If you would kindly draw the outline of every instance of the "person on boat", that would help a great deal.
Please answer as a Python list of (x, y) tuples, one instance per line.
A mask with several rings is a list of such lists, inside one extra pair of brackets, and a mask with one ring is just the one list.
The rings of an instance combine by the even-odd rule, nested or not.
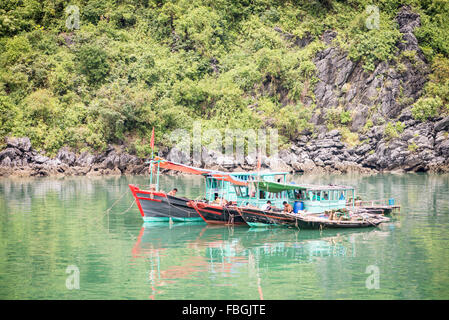
[(226, 199), (222, 198), (221, 198), (217, 195), (215, 195), (215, 198), (213, 202), (211, 203), (220, 205), (224, 206), (222, 205), (227, 205), (229, 203)]
[(272, 207), (271, 206), (271, 202), (269, 199), (266, 204), (262, 205), (261, 210), (266, 211), (271, 211)]
[(171, 196), (175, 196), (178, 190), (179, 189), (175, 188), (173, 189), (169, 192), (167, 194)]
[(283, 202), (284, 208), (283, 212), (285, 213), (289, 213), (293, 212), (293, 207), (285, 201)]
[(259, 209), (259, 208), (253, 205), (252, 205), (248, 202), (247, 201), (245, 207), (253, 209)]
[(154, 199), (154, 194), (152, 193), (156, 192), (156, 186), (153, 184), (151, 184), (149, 189), (150, 193), (150, 199)]

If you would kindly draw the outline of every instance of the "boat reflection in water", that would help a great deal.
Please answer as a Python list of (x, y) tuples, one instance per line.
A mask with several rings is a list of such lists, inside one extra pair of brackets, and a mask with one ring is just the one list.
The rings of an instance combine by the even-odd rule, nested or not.
[(151, 299), (155, 299), (156, 295), (164, 293), (163, 288), (171, 285), (175, 286), (177, 281), (188, 279), (192, 285), (192, 279), (196, 279), (200, 282), (210, 279), (229, 278), (229, 281), (214, 281), (213, 286), (232, 286), (232, 276), (244, 272), (248, 275), (248, 279), (253, 286), (256, 280), (259, 298), (263, 300), (263, 282), (260, 271), (273, 273), (273, 269), (300, 263), (312, 263), (318, 259), (329, 257), (344, 257), (351, 258), (357, 256), (356, 245), (356, 238), (361, 237), (365, 238), (374, 235), (378, 236), (383, 231), (366, 229), (362, 230), (325, 230), (321, 232), (314, 230), (304, 230), (292, 232), (292, 229), (276, 228), (254, 229), (214, 226), (190, 223), (179, 223), (170, 225), (166, 223), (156, 224), (143, 224), (133, 250), (133, 257), (138, 258), (144, 258), (149, 260), (149, 281), (151, 285)]

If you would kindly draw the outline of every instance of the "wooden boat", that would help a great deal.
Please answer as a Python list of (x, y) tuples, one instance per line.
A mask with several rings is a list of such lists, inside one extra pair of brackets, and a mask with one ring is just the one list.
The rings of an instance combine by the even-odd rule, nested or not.
[(246, 183), (238, 179), (230, 174), (222, 172), (192, 167), (172, 162), (157, 157), (150, 161), (150, 168), (157, 165), (157, 182), (148, 190), (141, 190), (138, 186), (130, 184), (129, 187), (135, 199), (140, 212), (145, 222), (167, 222), (171, 220), (174, 222), (204, 222), (203, 218), (199, 215), (195, 209), (187, 204), (192, 199), (169, 195), (159, 189), (159, 177), (160, 173), (159, 169), (166, 169), (179, 171), (192, 174), (203, 175), (206, 179), (206, 200), (211, 201), (218, 193), (225, 194), (231, 193), (235, 189), (228, 187), (231, 185), (241, 185)]
[(308, 214), (285, 214), (292, 217), (295, 221), (294, 226), (300, 229), (314, 229), (337, 228), (358, 228), (375, 227), (379, 225), (380, 223), (390, 221), (390, 219), (386, 217), (381, 216), (374, 214), (366, 214), (362, 215), (358, 214), (354, 214), (350, 215), (348, 220), (340, 219), (330, 220), (328, 216), (324, 215)]
[(191, 200), (185, 198), (168, 195), (164, 192), (160, 192), (140, 190), (137, 186), (130, 184), (129, 187), (135, 199), (140, 212), (145, 222), (158, 222), (169, 221), (171, 217), (173, 222), (202, 222), (203, 220), (194, 209), (188, 206), (187, 202)]
[(248, 225), (252, 227), (262, 227), (270, 225), (294, 227), (301, 229), (312, 229), (335, 228), (359, 228), (376, 226), (383, 222), (389, 221), (388, 218), (363, 212), (363, 215), (359, 214), (355, 214), (348, 217), (348, 220), (341, 219), (330, 220), (328, 215), (322, 214), (303, 214), (287, 213), (271, 211), (263, 211), (259, 209), (237, 207), (236, 209)]
[(281, 212), (269, 211), (265, 211), (251, 207), (236, 207), (236, 210), (247, 224), (251, 227), (265, 227), (269, 225), (277, 225), (281, 226), (290, 225), (294, 222), (294, 218), (286, 215)]
[[(167, 222), (171, 219), (174, 222), (203, 221), (209, 221), (209, 223), (228, 223), (228, 218), (235, 218), (235, 224), (246, 224), (237, 212), (230, 213), (232, 209), (224, 207), (218, 207), (204, 208), (202, 203), (197, 209), (187, 204), (191, 199), (169, 195), (159, 189), (159, 181), (160, 169), (173, 170), (191, 174), (202, 175), (206, 181), (206, 191), (203, 199), (207, 202), (213, 201), (218, 197), (223, 198), (229, 201), (234, 201), (238, 198), (234, 186), (246, 186), (249, 180), (254, 180), (255, 176), (263, 181), (273, 181), (275, 176), (284, 176), (284, 182), (287, 172), (271, 172), (262, 174), (254, 172), (235, 172), (229, 173), (193, 167), (156, 157), (156, 158), (150, 161), (150, 171), (155, 166), (157, 170), (156, 184), (153, 185), (154, 188), (149, 190), (141, 190), (137, 185), (129, 185), (144, 221), (149, 222)], [(198, 209), (201, 209), (206, 220), (198, 213)]]
[(235, 206), (230, 206), (215, 204), (209, 204), (204, 202), (198, 201), (189, 201), (188, 205), (193, 208), (204, 221), (209, 224), (234, 225), (247, 225), (239, 213)]
[[(325, 185), (289, 184), (276, 182), (260, 181), (250, 181), (256, 191), (253, 197), (248, 196), (250, 186), (235, 186), (237, 197), (237, 210), (249, 226), (254, 227), (261, 227), (269, 225), (283, 225), (292, 226), (300, 228), (347, 228), (376, 226), (382, 222), (386, 221), (383, 216), (383, 211), (375, 208), (354, 207), (354, 199), (355, 191), (353, 187), (336, 185)], [(284, 202), (291, 203), (294, 207), (294, 215), (280, 212), (276, 210), (264, 211), (258, 207), (270, 200), (272, 208), (281, 207)], [(337, 221), (331, 220), (322, 213), (346, 210), (347, 213), (347, 208), (351, 208), (352, 216), (348, 216)], [(346, 200), (351, 195), (353, 200), (348, 204)], [(358, 217), (362, 217), (361, 221)]]

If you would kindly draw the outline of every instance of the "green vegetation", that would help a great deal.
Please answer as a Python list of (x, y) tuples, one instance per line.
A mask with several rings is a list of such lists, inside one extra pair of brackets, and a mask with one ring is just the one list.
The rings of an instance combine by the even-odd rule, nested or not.
[(384, 129), (384, 136), (386, 140), (390, 140), (399, 137), (400, 134), (404, 131), (405, 125), (401, 122), (397, 121), (399, 122), (397, 122), (393, 124), (392, 122), (388, 122)]
[(435, 97), (421, 97), (414, 105), (412, 109), (412, 116), (417, 120), (424, 121), (432, 117), (436, 117), (439, 113), (440, 110), (443, 105), (442, 100), (437, 96)]
[(328, 129), (331, 130), (341, 125), (345, 125), (350, 124), (352, 120), (352, 116), (350, 111), (346, 111), (341, 107), (337, 107), (339, 108), (332, 108), (328, 110), (326, 114), (327, 126)]
[(416, 152), (418, 148), (418, 144), (417, 146), (415, 142), (413, 142), (408, 145), (408, 150), (412, 152)]
[(425, 89), (425, 95), (418, 100), (414, 105), (412, 109), (412, 115), (417, 120), (424, 121), (432, 117), (449, 112), (449, 60), (440, 54), (439, 54), (434, 57), (432, 67), (433, 73), (430, 75), (429, 80), (426, 84)]
[(363, 133), (364, 131), (364, 133), (368, 132), (371, 127), (372, 129), (373, 125), (374, 125), (372, 120), (370, 119), (368, 119), (365, 124), (362, 130)]
[(360, 144), (359, 137), (357, 133), (356, 132), (352, 132), (346, 127), (341, 127), (339, 130), (341, 134), (342, 138), (342, 141), (346, 143), (349, 147), (353, 147), (359, 144)]
[[(170, 145), (164, 135), (180, 128), (192, 131), (193, 121), (201, 121), (204, 129), (215, 128), (223, 132), (225, 128), (255, 129), (270, 127), (278, 129), (283, 143), (295, 138), (301, 131), (313, 129), (310, 119), (315, 106), (313, 88), (317, 81), (313, 57), (326, 46), (320, 39), (325, 30), (335, 30), (338, 34), (336, 41), (348, 52), (351, 59), (361, 62), (366, 70), (372, 70), (377, 62), (394, 58), (395, 44), (401, 38), (395, 18), (401, 5), (410, 4), (421, 16), (422, 26), (417, 32), (420, 43), (433, 68), (424, 97), (415, 106), (417, 119), (428, 119), (429, 101), (438, 101), (437, 110), (447, 112), (449, 41), (445, 35), (449, 34), (447, 1), (409, 0), (376, 1), (380, 14), (380, 28), (371, 30), (366, 27), (366, 6), (375, 3), (367, 0), (335, 1), (309, 0), (305, 1), (185, 0), (75, 0), (69, 4), (79, 6), (80, 30), (67, 30), (66, 20), (70, 14), (65, 11), (68, 5), (65, 1), (5, 0), (0, 5), (0, 140), (9, 135), (30, 137), (34, 147), (54, 153), (62, 146), (69, 146), (77, 151), (103, 149), (110, 143), (124, 143), (141, 156), (149, 153), (149, 136), (154, 125), (158, 146)], [(328, 118), (328, 126), (346, 128), (351, 122), (351, 113), (342, 109)], [(302, 48), (294, 44), (294, 40), (308, 37), (310, 44)], [(347, 140), (355, 143), (356, 139), (348, 129)]]

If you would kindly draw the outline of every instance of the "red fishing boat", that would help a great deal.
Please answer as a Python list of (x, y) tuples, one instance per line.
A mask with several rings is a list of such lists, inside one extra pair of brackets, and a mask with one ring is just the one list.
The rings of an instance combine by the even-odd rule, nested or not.
[[(152, 173), (152, 167), (157, 168), (157, 175), (156, 184), (150, 186), (150, 190), (142, 190), (136, 185), (129, 184), (129, 187), (135, 199), (141, 215), (146, 222), (160, 222), (172, 220), (174, 222), (178, 221), (187, 222), (204, 222), (204, 218), (198, 214), (198, 210), (187, 204), (192, 199), (167, 194), (159, 189), (159, 179), (160, 169), (164, 169), (173, 170), (185, 173), (200, 175), (204, 176), (206, 180), (206, 188), (205, 201), (212, 201), (219, 195), (230, 197), (235, 196), (234, 189), (229, 186), (236, 185), (244, 186), (248, 183), (239, 179), (239, 173), (229, 173), (193, 167), (169, 161), (157, 157), (150, 161), (150, 169)], [(224, 216), (228, 217), (236, 216), (238, 221), (244, 223), (239, 214), (235, 212), (230, 216), (226, 213)]]
[(233, 205), (223, 205), (219, 204), (209, 203), (198, 201), (190, 201), (187, 206), (194, 208), (198, 214), (206, 223), (210, 224), (233, 225), (247, 225), (238, 211), (238, 208)]

